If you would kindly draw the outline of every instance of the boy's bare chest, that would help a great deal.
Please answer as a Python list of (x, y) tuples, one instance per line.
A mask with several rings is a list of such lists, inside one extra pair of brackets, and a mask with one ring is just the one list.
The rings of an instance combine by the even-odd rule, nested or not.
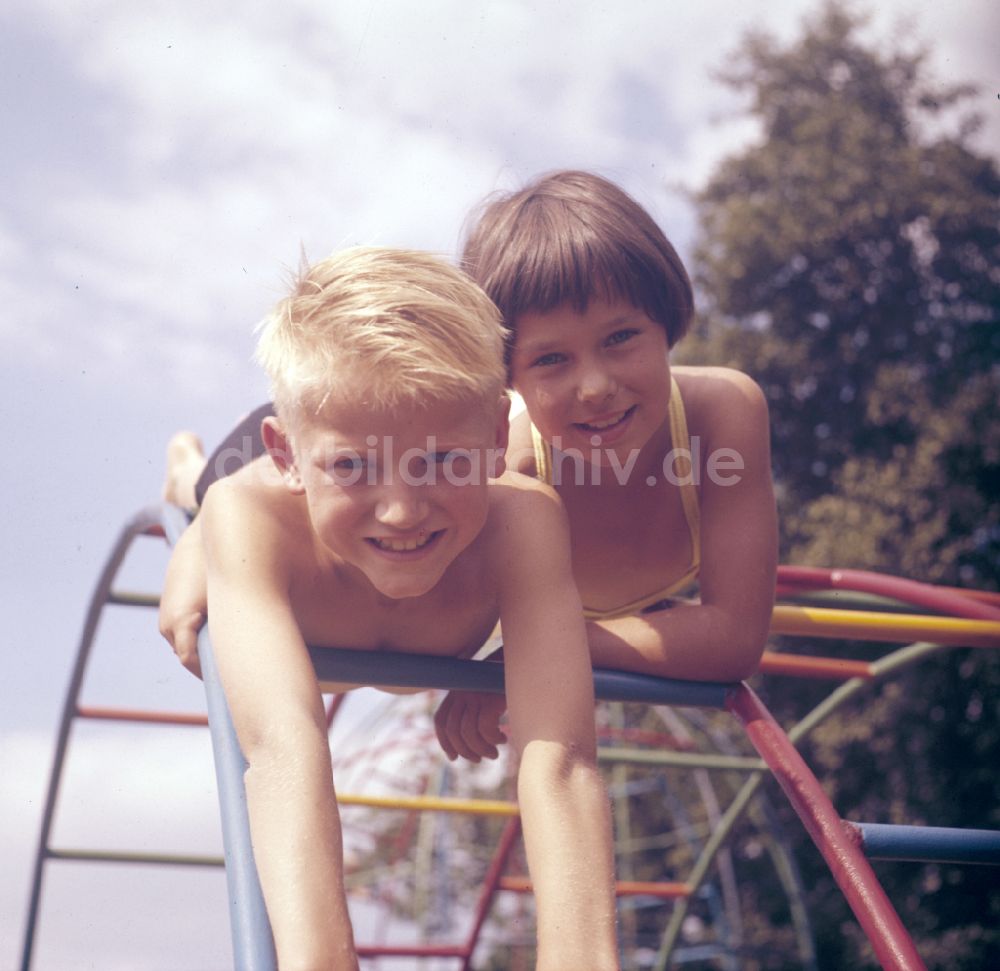
[(297, 580), (292, 593), (292, 604), (304, 639), (312, 645), (373, 650), (388, 650), (447, 655), (471, 655), (486, 641), (495, 626), (499, 612), (497, 597), (483, 571), (472, 569), (450, 575), (429, 593), (419, 597), (392, 599), (382, 596), (368, 584), (336, 574), (319, 573)]

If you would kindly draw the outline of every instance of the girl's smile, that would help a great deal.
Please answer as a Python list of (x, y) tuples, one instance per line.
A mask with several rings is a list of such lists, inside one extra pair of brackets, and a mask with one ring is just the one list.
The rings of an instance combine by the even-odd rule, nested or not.
[[(669, 449), (669, 438), (663, 440), (661, 432), (668, 427), (670, 380), (667, 339), (664, 329), (628, 301), (592, 298), (582, 313), (569, 304), (545, 313), (529, 312), (516, 318), (516, 341), (511, 360), (512, 379), (542, 437), (560, 449), (575, 448), (589, 456), (595, 449), (614, 450), (619, 465), (626, 453), (643, 448), (652, 441)], [(609, 456), (600, 454), (602, 465)]]

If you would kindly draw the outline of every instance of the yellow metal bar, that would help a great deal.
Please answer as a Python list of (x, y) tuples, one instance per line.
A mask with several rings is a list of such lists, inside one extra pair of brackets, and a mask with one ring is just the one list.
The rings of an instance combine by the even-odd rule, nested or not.
[(452, 797), (422, 796), (383, 796), (352, 794), (338, 795), (337, 800), (340, 805), (351, 805), (403, 810), (416, 810), (450, 812), (461, 812), (480, 815), (515, 816), (519, 814), (519, 806), (514, 802), (495, 800), (467, 799)]
[(798, 636), (838, 637), (902, 643), (919, 640), (952, 646), (985, 647), (1000, 647), (1000, 622), (975, 620), (935, 616), (783, 605), (777, 605), (772, 612), (771, 633)]

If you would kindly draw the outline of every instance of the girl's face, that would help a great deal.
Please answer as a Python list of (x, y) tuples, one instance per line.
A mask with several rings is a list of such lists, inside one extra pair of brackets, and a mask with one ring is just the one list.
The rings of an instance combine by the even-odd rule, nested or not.
[(620, 464), (652, 441), (657, 443), (667, 434), (670, 391), (669, 350), (664, 329), (633, 304), (622, 300), (609, 301), (593, 298), (583, 314), (567, 304), (546, 313), (525, 313), (516, 320), (516, 340), (511, 360), (512, 384), (524, 400), (530, 417), (544, 439), (561, 452), (573, 447), (589, 458), (599, 451), (601, 465), (608, 464), (608, 452), (612, 452)]

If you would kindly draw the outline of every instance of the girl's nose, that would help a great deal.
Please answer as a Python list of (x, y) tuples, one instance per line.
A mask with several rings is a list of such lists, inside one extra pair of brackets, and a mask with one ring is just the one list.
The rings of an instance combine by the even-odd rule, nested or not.
[(617, 384), (612, 375), (599, 364), (595, 363), (584, 367), (580, 376), (578, 386), (578, 397), (583, 402), (591, 403), (604, 401), (614, 396), (617, 391)]

